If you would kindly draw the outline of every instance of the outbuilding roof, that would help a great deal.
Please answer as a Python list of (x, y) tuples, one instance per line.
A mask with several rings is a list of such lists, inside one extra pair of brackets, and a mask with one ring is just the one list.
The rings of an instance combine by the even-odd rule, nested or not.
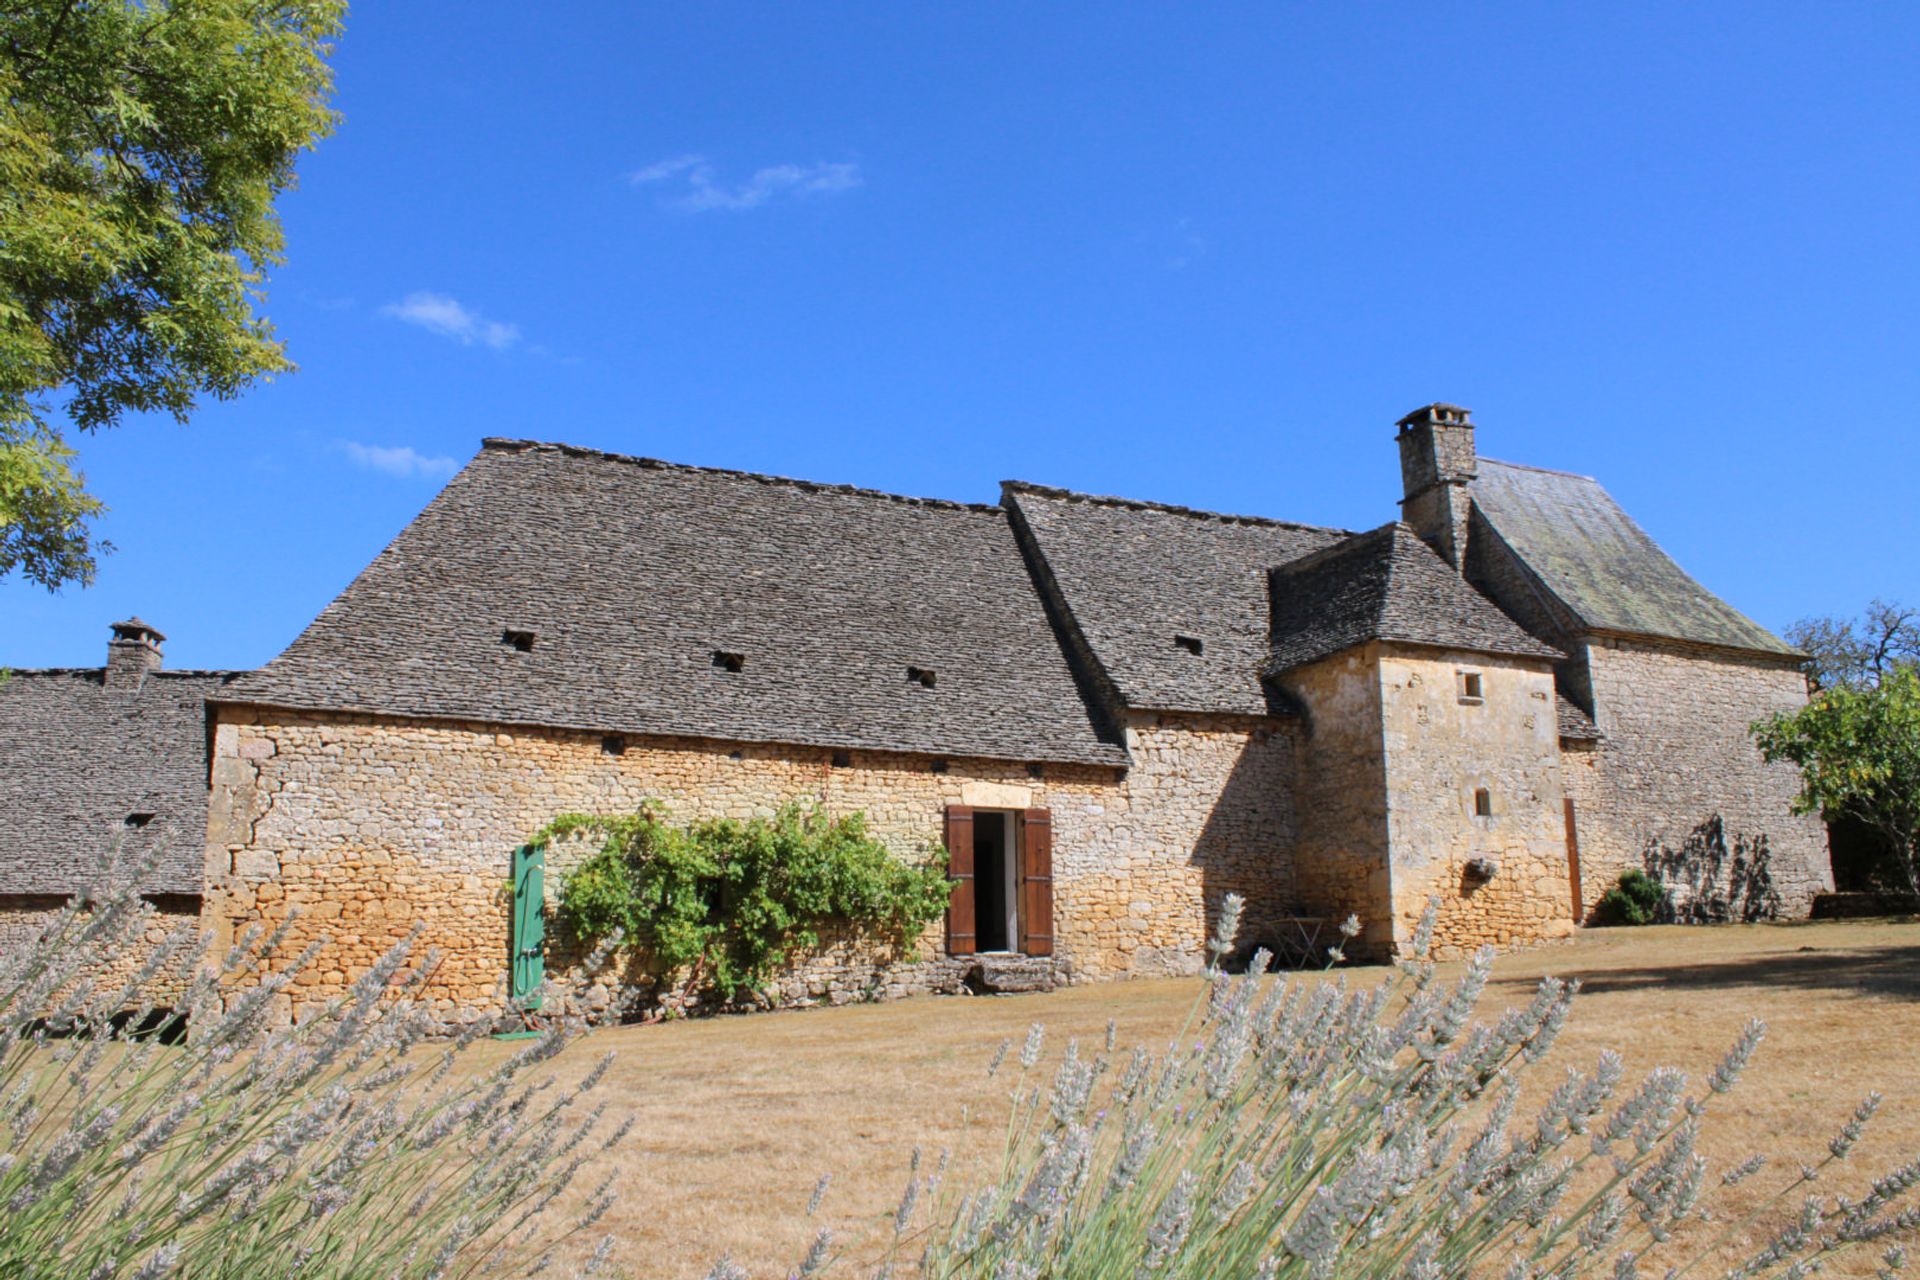
[(16, 670), (0, 682), (0, 831), (0, 893), (66, 895), (85, 889), (102, 856), (117, 848), (127, 858), (156, 857), (155, 870), (139, 887), (150, 894), (199, 894), (202, 890), (208, 790), (207, 700), (235, 678), (235, 672), (155, 671), (140, 681), (137, 689), (107, 689), (101, 668)]
[(279, 657), (229, 688), (224, 700), (296, 708), (1020, 760), (1124, 764), (1124, 746), (1103, 740), (1042, 605), (1003, 510), (516, 440), (491, 440), (375, 561)]
[(1475, 506), (1503, 540), (1586, 630), (1645, 635), (1792, 657), (1798, 652), (1703, 587), (1675, 563), (1593, 478), (1482, 458), (1469, 488)]
[(1260, 673), (1269, 652), (1268, 570), (1349, 537), (1348, 531), (1079, 493), (1012, 481), (1003, 487), (1003, 500), (1023, 518), (1068, 610), (1119, 696), (1129, 707), (1155, 710), (1265, 714), (1271, 707)]
[(1409, 526), (1395, 522), (1272, 569), (1272, 645), (1266, 673), (1274, 677), (1360, 644), (1377, 640), (1553, 661), (1564, 655), (1533, 638), (1455, 573)]

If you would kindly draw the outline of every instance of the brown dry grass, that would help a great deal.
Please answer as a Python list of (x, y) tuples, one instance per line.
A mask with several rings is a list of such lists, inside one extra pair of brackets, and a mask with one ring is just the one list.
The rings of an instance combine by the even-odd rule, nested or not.
[[(614, 1103), (640, 1119), (624, 1151), (623, 1198), (606, 1225), (620, 1237), (616, 1258), (635, 1277), (699, 1277), (723, 1250), (757, 1276), (784, 1276), (805, 1249), (814, 1226), (801, 1216), (819, 1174), (835, 1178), (820, 1217), (860, 1258), (884, 1238), (913, 1146), (954, 1149), (957, 1161), (997, 1150), (1004, 1097), (984, 1081), (983, 1068), (1001, 1038), (1019, 1040), (1036, 1020), (1048, 1026), (1050, 1058), (1071, 1036), (1097, 1043), (1115, 1018), (1122, 1043), (1162, 1044), (1184, 1021), (1198, 987), (1189, 978), (1086, 986), (1043, 996), (933, 999), (598, 1031), (566, 1051), (561, 1074), (581, 1071), (607, 1049), (619, 1054), (608, 1081)], [(1887, 1103), (1855, 1156), (1853, 1174), (1826, 1187), (1829, 1193), (1920, 1151), (1920, 1074), (1912, 1054), (1920, 1027), (1920, 923), (1847, 922), (1791, 925), (1592, 930), (1569, 944), (1502, 957), (1482, 1014), (1525, 1000), (1542, 974), (1581, 979), (1585, 992), (1541, 1079), (1612, 1047), (1624, 1053), (1630, 1072), (1665, 1063), (1704, 1073), (1752, 1015), (1771, 1024), (1756, 1067), (1708, 1125), (1708, 1154), (1731, 1161), (1764, 1149), (1788, 1165), (1823, 1154), (1827, 1139), (1861, 1095), (1878, 1088)], [(1379, 980), (1378, 968), (1352, 970), (1351, 981)]]

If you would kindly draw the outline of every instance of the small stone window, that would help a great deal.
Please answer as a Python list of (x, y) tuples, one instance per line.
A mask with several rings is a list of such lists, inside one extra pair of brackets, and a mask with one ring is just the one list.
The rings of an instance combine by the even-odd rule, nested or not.
[(729, 673), (738, 673), (742, 671), (744, 666), (744, 654), (738, 652), (715, 650), (712, 653), (712, 662), (714, 667)]
[(833, 751), (831, 757), (831, 765), (835, 768), (851, 768), (851, 752), (843, 749)]
[(932, 773), (945, 775), (948, 771), (948, 761), (944, 759), (935, 759), (930, 762), (929, 768)]
[(146, 827), (156, 815), (151, 812), (135, 812), (127, 814), (123, 824), (130, 829), (140, 829)]
[(1474, 793), (1474, 811), (1476, 817), (1492, 817), (1493, 811), (1490, 789), (1483, 787), (1477, 789)]
[(1481, 704), (1484, 700), (1484, 687), (1482, 674), (1476, 671), (1459, 671), (1458, 676), (1459, 699), (1464, 704)]
[(1038, 762), (1027, 763), (1026, 770), (1030, 779), (1042, 779), (1045, 775), (1045, 769), (1043, 764)]
[(601, 747), (604, 754), (615, 756), (623, 756), (628, 746), (624, 735), (613, 734), (603, 737)]
[(1174, 638), (1176, 646), (1195, 656), (1203, 655), (1204, 643), (1199, 637), (1177, 634)]
[(929, 689), (934, 688), (936, 683), (936, 674), (934, 670), (915, 666), (907, 666), (907, 681)]
[(502, 632), (502, 643), (521, 653), (532, 652), (537, 634), (533, 630), (507, 629)]

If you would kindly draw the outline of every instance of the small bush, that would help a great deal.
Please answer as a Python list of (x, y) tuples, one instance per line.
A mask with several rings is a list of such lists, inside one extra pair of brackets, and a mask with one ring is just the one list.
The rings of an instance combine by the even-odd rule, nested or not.
[[(116, 866), (80, 906), (63, 910), (39, 943), (0, 956), (0, 1200), (0, 1276), (50, 1280), (181, 1277), (191, 1280), (329, 1280), (524, 1275), (563, 1235), (592, 1226), (612, 1201), (610, 1176), (570, 1228), (555, 1227), (546, 1211), (587, 1163), (626, 1131), (601, 1132), (602, 1107), (585, 1105), (606, 1064), (575, 1088), (548, 1090), (536, 1069), (560, 1050), (566, 1033), (551, 1030), (488, 1070), (466, 1065), (465, 1052), (489, 1027), (483, 1022), (435, 1053), (421, 1042), (436, 1026), (417, 994), (435, 962), (398, 945), (336, 1001), (297, 1027), (274, 1029), (275, 1007), (324, 948), (291, 959), (274, 953), (280, 938), (244, 937), (219, 964), (208, 964), (192, 930), (173, 935), (125, 984), (95, 985), (117, 955), (141, 946), (153, 913)], [(187, 983), (176, 1012), (152, 1008), (154, 982), (171, 972)]]
[(1660, 922), (1670, 914), (1669, 894), (1663, 883), (1638, 869), (1631, 869), (1622, 873), (1616, 885), (1608, 890), (1595, 907), (1595, 924), (1615, 926), (1641, 926)]
[(944, 913), (950, 892), (943, 862), (933, 857), (919, 867), (903, 863), (867, 831), (863, 813), (830, 819), (818, 810), (790, 804), (771, 816), (746, 821), (710, 818), (682, 828), (668, 823), (665, 807), (651, 801), (635, 814), (610, 817), (576, 814), (561, 816), (532, 838), (537, 844), (583, 835), (600, 837), (601, 848), (559, 882), (557, 918), (562, 927), (587, 946), (617, 937), (642, 955), (659, 979), (689, 969), (689, 985), (706, 980), (727, 996), (762, 988), (795, 950), (818, 945), (822, 927), (837, 923), (909, 945), (921, 929)]

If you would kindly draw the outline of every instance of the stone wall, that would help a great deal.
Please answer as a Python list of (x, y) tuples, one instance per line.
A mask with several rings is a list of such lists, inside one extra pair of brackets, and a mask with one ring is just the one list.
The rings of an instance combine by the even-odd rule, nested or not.
[[(171, 894), (162, 904), (158, 903), (139, 934), (120, 946), (103, 963), (84, 972), (97, 991), (117, 991), (127, 986), (170, 935), (178, 931), (195, 932), (200, 924), (200, 914), (192, 899)], [(7, 895), (0, 898), (0, 948), (13, 955), (39, 944), (56, 924), (64, 909), (65, 899), (56, 895)], [(150, 1002), (155, 1008), (173, 1008), (191, 978), (186, 966), (194, 948), (190, 943), (178, 952), (175, 959), (140, 991), (135, 1002)]]
[(1596, 748), (1565, 753), (1563, 770), (1567, 794), (1575, 800), (1585, 902), (1588, 912), (1626, 868), (1648, 869), (1671, 884), (1684, 914), (1737, 919), (1808, 915), (1815, 894), (1832, 888), (1825, 829), (1816, 817), (1790, 814), (1800, 777), (1791, 764), (1768, 765), (1754, 746), (1748, 725), (1777, 711), (1794, 709), (1806, 703), (1805, 679), (1790, 663), (1690, 647), (1616, 638), (1594, 638), (1584, 651), (1602, 741)]
[[(1070, 980), (1190, 971), (1201, 964), (1210, 914), (1228, 890), (1248, 895), (1250, 930), (1291, 903), (1293, 732), (1288, 722), (1261, 717), (1136, 716), (1128, 726), (1132, 770), (852, 752), (843, 768), (823, 749), (632, 737), (613, 755), (598, 734), (222, 707), (216, 713), (205, 918), (219, 945), (250, 922), (272, 928), (297, 909), (287, 955), (323, 934), (331, 941), (325, 962), (299, 977), (288, 1012), (333, 995), (416, 924), (443, 956), (430, 993), (439, 1015), (456, 1022), (496, 1008), (506, 949), (509, 850), (562, 811), (627, 813), (648, 797), (666, 800), (674, 817), (751, 816), (792, 800), (813, 801), (832, 813), (864, 810), (874, 833), (903, 858), (926, 857), (941, 839), (945, 805), (1051, 809), (1053, 816), (1057, 971)], [(888, 956), (838, 944), (788, 975), (788, 995), (830, 999), (951, 987), (965, 968), (901, 968)], [(550, 858), (549, 885), (580, 853), (556, 849)]]
[[(1435, 954), (1444, 956), (1483, 945), (1523, 945), (1571, 935), (1573, 927), (1553, 677), (1548, 662), (1424, 649), (1386, 649), (1379, 658), (1395, 939), (1410, 938), (1431, 897), (1441, 901), (1434, 936)], [(1479, 695), (1467, 693), (1466, 675), (1478, 676)], [(1491, 813), (1477, 813), (1481, 792)]]
[(1301, 706), (1304, 723), (1297, 765), (1296, 795), (1300, 816), (1295, 860), (1297, 896), (1302, 914), (1338, 922), (1351, 914), (1359, 917), (1364, 931), (1350, 949), (1353, 954), (1386, 955), (1394, 944), (1387, 836), (1387, 783), (1382, 745), (1379, 645), (1354, 649), (1288, 673), (1283, 683), (1287, 693)]

